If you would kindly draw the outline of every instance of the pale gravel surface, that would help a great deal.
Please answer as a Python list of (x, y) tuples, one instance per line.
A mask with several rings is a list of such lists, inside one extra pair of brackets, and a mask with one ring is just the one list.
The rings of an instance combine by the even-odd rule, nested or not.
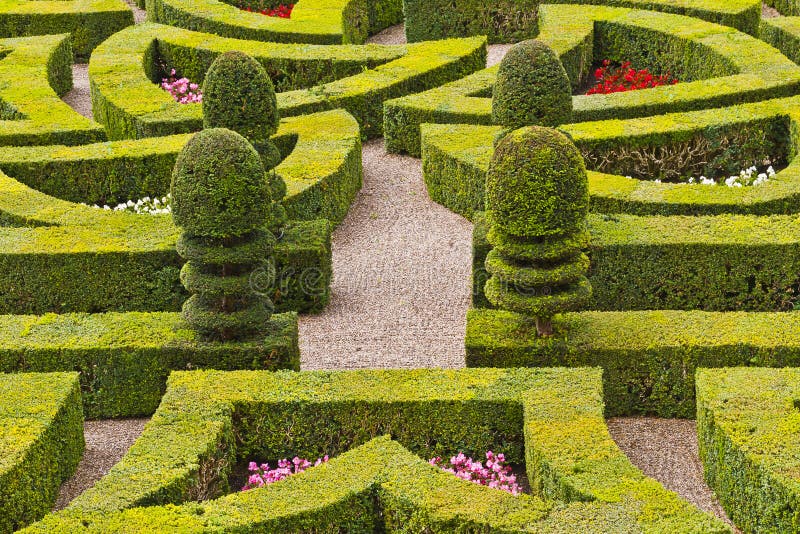
[(731, 524), (724, 510), (703, 478), (703, 468), (698, 453), (696, 422), (692, 420), (676, 419), (664, 419), (648, 417), (629, 417), (627, 418), (612, 418), (607, 421), (609, 430), (613, 438), (630, 460), (648, 476), (657, 480), (668, 489), (675, 492), (704, 511), (714, 514), (729, 524)]
[[(465, 314), (469, 303), (471, 223), (429, 200), (422, 178), (420, 160), (385, 153), (381, 139), (364, 143), (364, 185), (348, 215), (333, 236), (334, 277), (331, 303), (321, 315), (300, 317), (300, 340), (303, 369), (464, 367)], [(608, 420), (612, 436), (635, 465), (697, 506), (728, 520), (704, 480), (697, 452), (695, 422), (646, 418), (620, 418)], [(142, 431), (146, 419), (90, 421), (85, 424), (87, 450), (74, 477), (63, 484), (55, 509), (60, 509), (95, 482), (119, 460)], [(84, 116), (92, 117), (87, 65), (73, 65), (74, 88), (63, 99)], [(400, 44), (406, 42), (402, 24), (387, 29), (369, 39), (370, 44)], [(511, 45), (490, 45), (487, 66), (498, 64)], [(137, 23), (144, 19), (144, 11), (134, 9)]]
[(420, 160), (409, 157), (386, 154), (381, 138), (364, 144), (364, 185), (346, 218), (334, 233), (332, 299), (323, 314), (300, 317), (301, 364), (303, 369), (464, 367), (465, 318), (470, 299), (471, 223), (430, 200), (422, 180)]
[(762, 18), (772, 18), (779, 17), (782, 15), (774, 8), (769, 6), (765, 3), (762, 3)]
[(135, 1), (131, 0), (125, 0), (133, 12), (135, 24), (140, 24), (146, 21), (146, 10), (141, 9), (137, 6)]
[(82, 116), (89, 118), (93, 118), (90, 88), (88, 73), (88, 64), (75, 64), (72, 66), (73, 80), (73, 88), (66, 94), (62, 97), (63, 101), (69, 105)]
[(74, 498), (87, 489), (108, 472), (109, 469), (121, 459), (133, 443), (141, 434), (148, 419), (121, 419), (115, 420), (85, 421), (84, 430), (86, 448), (83, 457), (77, 468), (76, 473), (68, 480), (62, 484), (54, 510), (60, 510), (67, 506)]

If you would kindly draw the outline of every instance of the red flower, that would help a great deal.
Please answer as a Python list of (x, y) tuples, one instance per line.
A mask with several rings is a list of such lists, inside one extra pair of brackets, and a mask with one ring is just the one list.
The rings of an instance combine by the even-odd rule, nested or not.
[(625, 61), (618, 67), (612, 69), (610, 60), (606, 59), (602, 63), (602, 67), (595, 70), (594, 74), (597, 81), (596, 85), (588, 90), (587, 95), (598, 94), (608, 94), (656, 87), (669, 84), (673, 85), (678, 83), (678, 79), (672, 79), (669, 74), (654, 76), (647, 69), (637, 70), (631, 68), (631, 61)]

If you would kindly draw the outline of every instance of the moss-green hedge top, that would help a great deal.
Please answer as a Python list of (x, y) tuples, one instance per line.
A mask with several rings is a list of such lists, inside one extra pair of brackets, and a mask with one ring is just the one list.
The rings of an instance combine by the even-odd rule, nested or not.
[(247, 12), (221, 0), (148, 0), (146, 7), (150, 21), (236, 38), (292, 43), (336, 44), (349, 43), (362, 44), (367, 36), (402, 20), (402, 3), (397, 0), (378, 0), (367, 2), (363, 0), (304, 0), (295, 6), (289, 19), (264, 16), (256, 12)]
[[(2, 103), (0, 126), (0, 146), (13, 145), (78, 144), (104, 140), (105, 136), (101, 125), (78, 114), (59, 98), (72, 88), (72, 51), (68, 34), (0, 39), (0, 99)], [(71, 4), (75, 2), (43, 2), (27, 2), (28, 3), (60, 3)]]
[[(640, 149), (668, 147), (715, 135), (720, 139), (748, 128), (768, 136), (775, 130), (783, 132), (777, 142), (786, 148), (790, 159), (788, 166), (762, 185), (739, 188), (693, 184), (659, 182), (588, 171), (592, 212), (679, 215), (697, 215), (730, 213), (768, 215), (797, 213), (800, 209), (800, 161), (792, 157), (797, 153), (798, 109), (800, 99), (792, 97), (719, 109), (670, 114), (646, 119), (608, 120), (565, 125), (560, 128), (570, 136), (581, 151), (607, 157), (613, 161), (618, 153)], [(494, 141), (501, 129), (497, 126), (425, 124), (422, 129), (423, 165), (426, 182), (433, 199), (468, 217), (476, 210), (483, 209), (483, 184), (492, 154)]]
[[(100, 530), (107, 531), (163, 525), (194, 530), (216, 527), (226, 531), (257, 528), (270, 532), (334, 528), (371, 532), (384, 523), (388, 532), (422, 531), (446, 533), (469, 527), (504, 532), (529, 532), (533, 523), (542, 532), (564, 532), (580, 523), (590, 533), (622, 528), (634, 532), (729, 532), (723, 524), (686, 503), (632, 466), (612, 441), (603, 420), (598, 370), (489, 370), (465, 370), (430, 370), (279, 373), (257, 372), (173, 372), (160, 408), (130, 451), (99, 483), (72, 502), (70, 507), (33, 526), (31, 531)], [(554, 505), (536, 496), (514, 496), (450, 478), (415, 455), (451, 454), (457, 450), (476, 455), (488, 449), (505, 452), (511, 462), (525, 460), (532, 484), (540, 495), (567, 502)], [(335, 456), (329, 463), (265, 488), (194, 504), (197, 496), (216, 497), (227, 485), (223, 478), (234, 459), (277, 458), (296, 455), (314, 457), (327, 452)]]
[(275, 78), (284, 78), (286, 91), (277, 94), (281, 117), (292, 116), (340, 107), (346, 109), (358, 119), (364, 135), (375, 136), (382, 130), (382, 100), (427, 89), (459, 78), (482, 67), (486, 58), (485, 38), (455, 39), (441, 42), (391, 46), (369, 45), (345, 45), (331, 46), (263, 43), (226, 38), (155, 24), (143, 24), (120, 32), (98, 47), (92, 55), (89, 68), (95, 117), (103, 124), (112, 139), (153, 136), (187, 132), (199, 129), (202, 123), (202, 106), (178, 104), (153, 82), (160, 76), (155, 70), (156, 51), (184, 75), (200, 84), (213, 58), (224, 52), (235, 50), (245, 51), (263, 64), (280, 91), (281, 83)]
[[(0, 147), (0, 169), (9, 176), (42, 193), (73, 202), (108, 203), (147, 196), (160, 197), (168, 193), (171, 176), (177, 155), (191, 136), (184, 134), (157, 138), (117, 141), (76, 146)], [(361, 183), (361, 143), (358, 124), (346, 111), (336, 110), (283, 119), (273, 141), (282, 148), (285, 157), (276, 170), (287, 184), (287, 193), (283, 201), (291, 218), (306, 220), (326, 218), (338, 223), (342, 220)], [(18, 205), (9, 201), (0, 208), (6, 218), (14, 218)], [(38, 219), (39, 224), (58, 224), (57, 219)], [(24, 202), (32, 206), (42, 199), (38, 197)]]
[(730, 516), (746, 532), (795, 532), (800, 522), (800, 425), (800, 369), (725, 368), (700, 370), (697, 374), (697, 410), (700, 453), (705, 465), (706, 478)]
[[(629, 118), (715, 107), (792, 95), (800, 89), (800, 68), (766, 43), (732, 28), (678, 15), (599, 6), (544, 5), (540, 10), (540, 40), (552, 47), (559, 55), (574, 86), (589, 75), (594, 59), (630, 59), (640, 68), (644, 67), (676, 75), (683, 83), (645, 90), (603, 95), (579, 95), (573, 97), (573, 121)], [(497, 66), (473, 74), (455, 82), (421, 93), (387, 102), (385, 106), (385, 134), (389, 150), (419, 154), (418, 129), (421, 123), (448, 123), (491, 124), (491, 92), (498, 70)]]
[(190, 235), (213, 238), (239, 237), (267, 224), (271, 199), (270, 190), (260, 156), (246, 139), (234, 131), (222, 128), (210, 128), (195, 134), (186, 144), (177, 158), (171, 186), (173, 221)]
[(116, 32), (134, 23), (133, 12), (123, 0), (1, 0), (0, 5), (0, 37), (11, 37), (60, 34), (65, 33), (71, 34), (70, 40), (77, 59), (86, 60), (97, 45)]
[(0, 374), (0, 532), (12, 532), (44, 516), (53, 507), (61, 483), (71, 475), (81, 458), (84, 449), (83, 420), (80, 390), (77, 373), (36, 373)]

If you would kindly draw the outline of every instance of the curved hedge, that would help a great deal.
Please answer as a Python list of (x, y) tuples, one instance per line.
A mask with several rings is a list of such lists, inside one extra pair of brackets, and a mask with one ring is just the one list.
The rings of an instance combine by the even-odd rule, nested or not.
[[(109, 212), (72, 204), (38, 192), (3, 174), (0, 178), (0, 264), (5, 274), (0, 280), (0, 311), (7, 313), (32, 313), (80, 311), (169, 311), (178, 309), (186, 296), (177, 277), (181, 261), (174, 249), (178, 233), (168, 216)], [(360, 141), (356, 121), (344, 111), (334, 111), (284, 119), (275, 141), (288, 155), (276, 169), (287, 183), (288, 191), (284, 204), (294, 222), (290, 223), (276, 249), (276, 267), (280, 276), (271, 295), (279, 311), (319, 311), (327, 304), (331, 274), (330, 223), (342, 220), (361, 185)], [(164, 195), (175, 156), (189, 137), (172, 137), (69, 147), (10, 148), (3, 152), (4, 165), (33, 186), (58, 192), (81, 183), (95, 183), (93, 190), (110, 191), (122, 177), (130, 190)], [(50, 185), (36, 181), (50, 175)]]
[[(105, 134), (101, 125), (78, 114), (59, 98), (72, 88), (72, 52), (69, 34), (30, 37), (0, 39), (0, 88), (0, 146), (16, 145), (81, 144), (105, 140)], [(50, 3), (37, 1), (32, 3)]]
[(800, 369), (700, 369), (697, 376), (697, 412), (700, 455), (703, 461), (706, 479), (732, 520), (746, 532), (795, 532), (800, 524), (800, 478), (798, 474), (800, 451), (797, 437), (800, 426), (800, 414), (798, 410), (800, 387)]
[[(89, 68), (95, 118), (104, 125), (110, 139), (157, 136), (200, 130), (202, 123), (201, 106), (176, 104), (170, 96), (150, 80), (157, 80), (156, 61), (160, 57), (184, 74), (200, 84), (209, 65), (217, 55), (230, 50), (244, 50), (264, 65), (268, 73), (285, 72), (283, 86), (288, 90), (277, 95), (281, 116), (286, 117), (343, 107), (357, 118), (362, 129), (362, 136), (373, 137), (380, 134), (383, 122), (382, 101), (422, 90), (456, 79), (483, 67), (486, 59), (485, 38), (474, 38), (410, 45), (384, 46), (375, 45), (355, 46), (346, 45), (328, 46), (263, 43), (231, 39), (155, 24), (143, 24), (118, 33), (94, 51)], [(281, 81), (275, 84), (281, 90)]]
[[(766, 43), (730, 28), (683, 16), (618, 8), (559, 5), (542, 6), (542, 31), (538, 38), (557, 51), (574, 86), (579, 85), (589, 74), (594, 59), (631, 59), (639, 68), (646, 67), (676, 74), (684, 83), (650, 89), (602, 95), (579, 95), (573, 97), (573, 122), (609, 119), (622, 119), (723, 106), (792, 95), (800, 91), (800, 68)], [(498, 67), (494, 66), (443, 86), (417, 94), (388, 101), (385, 105), (384, 131), (388, 150), (419, 155), (419, 126), (423, 123), (491, 124), (491, 93)]]
[[(620, 7), (666, 12), (688, 16), (733, 27), (755, 36), (761, 16), (761, 3), (757, 0), (683, 0), (679, 2), (672, 0), (529, 0), (522, 1), (494, 0), (485, 1), (465, 0), (456, 3), (445, 0), (403, 0), (404, 7), (406, 32), (409, 42), (431, 40), (468, 35), (487, 35), (490, 42), (514, 42), (537, 36), (538, 30), (538, 14), (541, 4), (611, 4)], [(772, 0), (780, 2), (790, 2), (794, 0)]]
[(46, 515), (55, 503), (61, 483), (71, 476), (78, 464), (84, 451), (83, 414), (81, 408), (81, 393), (76, 373), (22, 373), (18, 374), (0, 374), (0, 532), (12, 532)]
[[(564, 125), (560, 129), (570, 136), (587, 159), (587, 167), (591, 169), (598, 164), (606, 165), (609, 170), (627, 174), (631, 172), (621, 154), (629, 153), (633, 162), (637, 153), (663, 149), (688, 152), (698, 140), (712, 147), (733, 141), (727, 149), (719, 151), (718, 164), (724, 166), (752, 156), (742, 140), (752, 139), (755, 147), (776, 156), (783, 151), (789, 158), (789, 165), (764, 184), (740, 188), (672, 183), (641, 180), (625, 176), (589, 171), (589, 186), (592, 211), (602, 213), (628, 213), (640, 215), (789, 214), (800, 212), (800, 161), (791, 158), (798, 152), (798, 97), (793, 97), (720, 109), (671, 114), (644, 119), (611, 120)], [(431, 198), (458, 213), (470, 218), (475, 211), (483, 209), (484, 183), (496, 136), (502, 129), (498, 126), (446, 125), (425, 124), (422, 129), (423, 173)]]
[[(618, 528), (656, 532), (692, 531), (729, 532), (724, 524), (689, 505), (632, 466), (610, 438), (603, 419), (598, 370), (475, 370), (435, 370), (279, 373), (257, 372), (213, 372), (173, 373), (161, 405), (143, 434), (119, 464), (64, 511), (51, 515), (28, 531), (143, 529), (162, 524), (193, 529), (216, 527), (226, 531), (257, 528), (266, 531), (345, 529), (371, 532), (384, 526), (389, 533), (413, 530), (441, 533), (470, 528), (489, 531), (526, 532), (535, 524), (541, 532), (560, 532), (581, 523), (594, 532)], [(474, 455), (488, 449), (504, 452), (511, 463), (525, 459), (530, 479), (538, 494), (568, 502), (555, 506), (530, 495), (513, 496), (452, 478), (409, 451), (427, 455), (451, 453), (457, 449)], [(215, 498), (227, 489), (227, 474), (234, 459), (298, 456), (314, 457), (327, 453), (335, 456), (328, 463), (265, 488), (195, 503), (197, 496)], [(562, 439), (570, 435), (569, 447)]]
[(370, 34), (374, 34), (391, 25), (402, 22), (402, 2), (398, 0), (304, 0), (295, 6), (290, 19), (263, 16), (259, 13), (247, 12), (221, 0), (147, 0), (146, 7), (150, 21), (234, 38), (289, 43), (335, 44), (362, 44)]
[(123, 0), (1, 0), (0, 5), (0, 37), (12, 37), (59, 34), (70, 34), (70, 41), (77, 61), (88, 59), (93, 49), (111, 35), (134, 23), (133, 12)]

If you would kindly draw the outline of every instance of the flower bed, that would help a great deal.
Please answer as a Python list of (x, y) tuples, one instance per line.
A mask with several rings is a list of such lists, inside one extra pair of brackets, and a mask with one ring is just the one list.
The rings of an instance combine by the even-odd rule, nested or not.
[(674, 85), (678, 83), (677, 79), (671, 77), (669, 73), (661, 75), (653, 75), (647, 68), (639, 70), (632, 67), (631, 61), (625, 61), (617, 66), (613, 66), (610, 60), (606, 59), (601, 64), (594, 72), (595, 84), (585, 94), (589, 95), (600, 94), (608, 94), (653, 88), (666, 85)]
[(184, 77), (177, 78), (176, 69), (172, 68), (168, 77), (162, 78), (161, 88), (172, 96), (175, 101), (181, 104), (202, 103), (202, 91), (199, 84), (191, 82), (188, 78)]
[(273, 8), (265, 8), (257, 9), (249, 6), (239, 7), (243, 10), (249, 12), (256, 12), (266, 16), (289, 19), (295, 4), (280, 4)]

